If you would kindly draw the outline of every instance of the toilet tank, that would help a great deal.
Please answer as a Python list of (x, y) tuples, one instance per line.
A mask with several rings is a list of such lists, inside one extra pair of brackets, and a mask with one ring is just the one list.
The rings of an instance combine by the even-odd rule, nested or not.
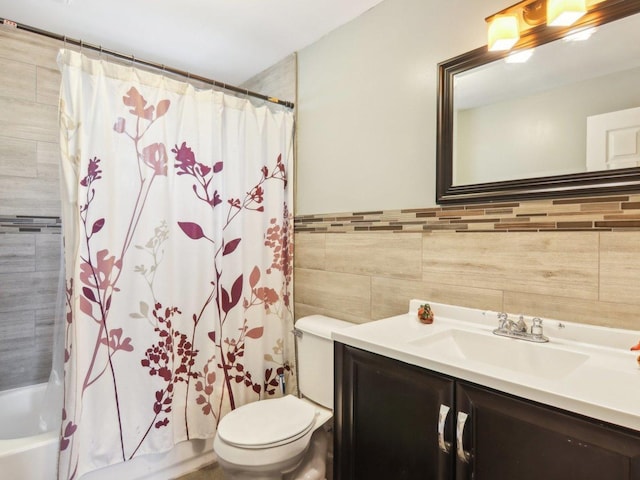
[(312, 315), (300, 318), (295, 324), (297, 347), (298, 387), (303, 396), (329, 409), (333, 409), (333, 398), (334, 364), (333, 357), (334, 353), (331, 333), (336, 330), (355, 325), (352, 323), (321, 315)]

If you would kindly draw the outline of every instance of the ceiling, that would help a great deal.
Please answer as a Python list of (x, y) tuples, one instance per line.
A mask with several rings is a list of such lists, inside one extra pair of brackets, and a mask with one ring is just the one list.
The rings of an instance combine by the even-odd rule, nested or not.
[(357, 17), (383, 0), (0, 0), (0, 17), (122, 53), (234, 85), (238, 85), (294, 52), (303, 49), (331, 31)]

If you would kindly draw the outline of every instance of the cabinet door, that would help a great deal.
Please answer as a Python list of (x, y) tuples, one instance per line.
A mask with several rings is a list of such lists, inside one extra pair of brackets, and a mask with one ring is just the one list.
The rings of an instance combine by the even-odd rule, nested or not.
[[(335, 352), (335, 434), (334, 477), (338, 480), (397, 480), (408, 479), (443, 480), (452, 478), (452, 447), (453, 431), (452, 423), (454, 382), (450, 378), (388, 358), (336, 343)], [(440, 443), (438, 431), (439, 423), (441, 427)], [(447, 407), (451, 409), (446, 416)]]
[(459, 381), (456, 388), (458, 414), (468, 414), (464, 435), (463, 448), (469, 455), (469, 462), (457, 457), (456, 466), (456, 478), (479, 480), (514, 479), (523, 480), (640, 480), (640, 436), (635, 432), (604, 424), (543, 405), (527, 401)]

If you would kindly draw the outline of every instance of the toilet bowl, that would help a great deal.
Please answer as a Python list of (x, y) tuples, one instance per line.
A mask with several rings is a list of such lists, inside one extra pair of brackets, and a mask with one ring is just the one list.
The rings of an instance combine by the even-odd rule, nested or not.
[[(326, 457), (327, 445), (327, 434), (320, 431), (332, 419), (333, 393), (333, 343), (331, 339), (331, 331), (353, 325), (347, 322), (319, 315), (300, 318), (296, 324), (296, 338), (298, 350), (299, 389), (304, 398), (288, 395), (279, 398), (262, 400), (239, 407), (226, 415), (220, 422), (213, 446), (226, 479), (231, 480), (257, 479), (262, 480), (296, 479), (321, 480), (325, 478), (324, 461), (318, 459), (319, 455)], [(315, 441), (311, 441), (315, 431)]]
[(333, 415), (330, 411), (303, 399), (290, 395), (280, 398), (251, 403), (229, 413), (221, 423), (214, 441), (214, 450), (217, 454), (220, 465), (228, 478), (233, 479), (256, 478), (265, 479), (279, 479), (285, 474), (293, 470), (301, 463), (307, 452), (312, 434)]

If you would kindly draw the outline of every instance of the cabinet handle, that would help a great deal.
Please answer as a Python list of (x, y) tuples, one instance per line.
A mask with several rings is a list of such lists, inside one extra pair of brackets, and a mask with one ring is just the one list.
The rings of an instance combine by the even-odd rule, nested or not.
[(438, 419), (438, 427), (437, 431), (438, 435), (438, 444), (441, 451), (448, 454), (450, 452), (451, 442), (446, 442), (444, 436), (444, 432), (446, 421), (451, 407), (441, 404), (440, 407)]
[(468, 463), (471, 456), (469, 452), (465, 452), (463, 442), (464, 431), (467, 419), (470, 416), (466, 413), (459, 411), (457, 417), (456, 439), (457, 449), (457, 455), (460, 461), (464, 463)]

